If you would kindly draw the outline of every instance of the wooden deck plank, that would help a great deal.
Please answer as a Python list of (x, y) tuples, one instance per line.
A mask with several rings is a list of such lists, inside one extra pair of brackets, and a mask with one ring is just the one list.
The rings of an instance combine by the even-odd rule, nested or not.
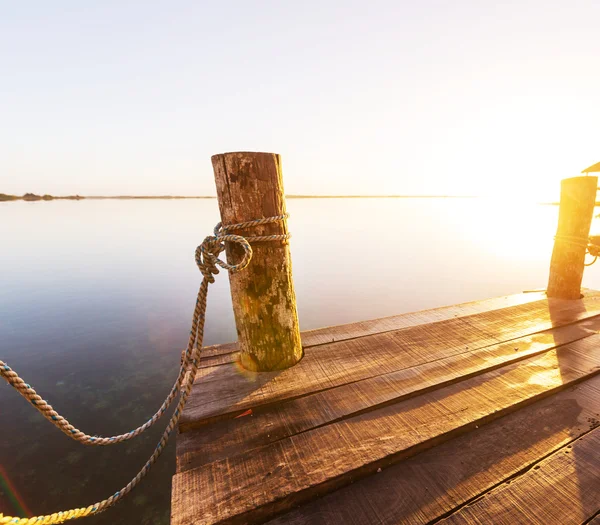
[(240, 453), (331, 422), (380, 405), (418, 394), (527, 357), (582, 338), (600, 330), (600, 316), (585, 321), (481, 349), (471, 351), (411, 368), (341, 386), (255, 410), (249, 415), (242, 418), (222, 420), (181, 434), (177, 441), (177, 472), (182, 472), (222, 458), (232, 457)]
[(424, 525), (451, 512), (497, 486), (532, 467), (535, 463), (600, 425), (600, 376), (595, 376), (573, 387), (548, 397), (415, 456), (300, 507), (270, 521), (267, 525), (362, 525), (376, 523), (380, 525)]
[(485, 422), (548, 395), (598, 372), (600, 352), (600, 335), (595, 335), (526, 360), (399, 403), (296, 435), (230, 459), (216, 461), (211, 464), (176, 475), (173, 479), (172, 525), (196, 523), (242, 523), (266, 518), (308, 500), (317, 493), (335, 489), (372, 472), (378, 467), (414, 454)]
[(571, 525), (579, 525), (595, 515), (600, 509), (600, 429), (595, 429), (563, 449), (558, 451), (515, 480), (509, 485), (499, 487), (440, 522), (440, 525), (480, 524), (485, 525), (492, 523), (499, 525), (546, 525), (550, 524)]
[(313, 349), (307, 349), (301, 362), (287, 370), (257, 374), (245, 371), (236, 365), (218, 366), (199, 370), (193, 390), (179, 425), (182, 432), (203, 424), (208, 420), (229, 414), (235, 415), (250, 408), (331, 388), (358, 380), (391, 372), (431, 360), (436, 352), (443, 352), (442, 357), (460, 352), (469, 346), (482, 347), (498, 342), (485, 333), (471, 328), (460, 319), (444, 321), (444, 327), (436, 323), (413, 329), (405, 329), (400, 337), (397, 332), (387, 333), (335, 343)]
[[(327, 343), (365, 336), (383, 332), (396, 330), (458, 317), (462, 317), (491, 310), (495, 310), (542, 300), (546, 298), (545, 292), (536, 291), (505, 296), (424, 310), (375, 319), (303, 331), (301, 335), (303, 348), (321, 345)], [(211, 364), (221, 364), (234, 361), (238, 350), (237, 342), (203, 347), (201, 360), (206, 360)], [(216, 356), (222, 356), (218, 363), (210, 363), (210, 359)], [(586, 290), (586, 294), (590, 296), (599, 293), (591, 290)]]
[(209, 420), (227, 415), (233, 416), (250, 408), (331, 388), (356, 381), (389, 373), (460, 353), (467, 349), (481, 348), (508, 339), (571, 323), (600, 314), (600, 295), (590, 294), (580, 301), (543, 300), (460, 318), (455, 318), (420, 326), (333, 343), (306, 350), (304, 359), (291, 369), (269, 373), (254, 374), (242, 371), (235, 365), (210, 367), (199, 370), (191, 396), (180, 422), (180, 430), (185, 431), (201, 425)]
[[(546, 299), (545, 292), (530, 292), (464, 303), (397, 315), (376, 319), (310, 330), (302, 332), (302, 341), (305, 348), (332, 342), (392, 331), (455, 318), (468, 316), (492, 310), (496, 310)], [(588, 296), (595, 296), (598, 292), (585, 290)]]
[(230, 354), (238, 350), (238, 346), (237, 342), (231, 342), (229, 343), (219, 344), (202, 347), (202, 351), (203, 357), (211, 357), (225, 355)]

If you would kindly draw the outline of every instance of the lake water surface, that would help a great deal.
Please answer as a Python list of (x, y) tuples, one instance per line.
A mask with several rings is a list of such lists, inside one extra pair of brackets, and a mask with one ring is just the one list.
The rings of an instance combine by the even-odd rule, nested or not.
[[(178, 369), (181, 350), (186, 344), (200, 276), (193, 259), (194, 250), (219, 219), (216, 200), (88, 200), (0, 203), (0, 357), (8, 363), (65, 417), (88, 434), (113, 435), (136, 427), (153, 414), (170, 389)], [(522, 202), (501, 202), (483, 199), (289, 199), (288, 204), (294, 274), (301, 328), (306, 329), (372, 318), (545, 287), (559, 208)], [(162, 421), (137, 440), (112, 447), (87, 448), (67, 439), (3, 381), (0, 387), (0, 512), (10, 515), (31, 515), (84, 506), (105, 498), (127, 484), (151, 454), (163, 429)], [(174, 468), (174, 447), (172, 442), (149, 476), (120, 505), (86, 521), (90, 524), (165, 524), (169, 523), (170, 483)], [(222, 272), (209, 292), (205, 345), (236, 339), (227, 278)], [(600, 264), (586, 270), (584, 286), (600, 289)]]

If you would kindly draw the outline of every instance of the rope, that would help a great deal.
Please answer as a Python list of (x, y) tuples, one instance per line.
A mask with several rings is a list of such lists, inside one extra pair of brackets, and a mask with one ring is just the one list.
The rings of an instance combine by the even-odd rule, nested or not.
[[(74, 440), (86, 445), (95, 446), (104, 446), (122, 442), (135, 438), (155, 424), (167, 410), (177, 395), (183, 382), (186, 369), (186, 364), (182, 362), (177, 378), (169, 394), (157, 412), (144, 424), (126, 433), (107, 437), (90, 435), (76, 428), (64, 417), (55, 411), (49, 403), (38, 395), (36, 391), (5, 363), (0, 359), (0, 374), (48, 420), (68, 436)], [(272, 223), (288, 219), (288, 214), (280, 216), (260, 219), (224, 226), (219, 222), (214, 229), (214, 236), (207, 237), (203, 244), (210, 245), (210, 249), (206, 250), (206, 256), (211, 257), (211, 251), (216, 249), (215, 243), (223, 247), (216, 252), (215, 259), (224, 248), (223, 241), (237, 242), (241, 244), (249, 240), (253, 242), (275, 241), (280, 240), (286, 242), (291, 235), (248, 236), (244, 238), (236, 235), (229, 235), (229, 231), (242, 229), (254, 226)], [(239, 268), (235, 270), (236, 266), (229, 265), (217, 259), (215, 263), (231, 271), (238, 271), (244, 269), (250, 261), (252, 251), (249, 245), (244, 247), (245, 255)]]
[[(198, 368), (201, 348), (203, 340), (208, 286), (215, 281), (214, 276), (219, 273), (218, 266), (231, 272), (241, 271), (247, 267), (253, 254), (250, 242), (277, 241), (287, 242), (291, 234), (243, 237), (228, 232), (254, 226), (284, 221), (288, 218), (288, 214), (224, 226), (219, 222), (214, 229), (214, 235), (206, 237), (200, 246), (195, 250), (195, 261), (203, 277), (199, 289), (193, 315), (188, 343), (176, 382), (163, 404), (153, 417), (143, 425), (128, 433), (110, 437), (89, 436), (71, 425), (66, 419), (61, 416), (9, 367), (4, 361), (0, 360), (0, 375), (24, 397), (30, 400), (36, 409), (62, 431), (80, 443), (88, 445), (109, 445), (130, 439), (142, 433), (155, 423), (164, 413), (174, 398), (179, 392), (179, 401), (152, 455), (133, 479), (124, 487), (108, 498), (88, 506), (30, 518), (22, 518), (7, 516), (0, 513), (0, 524), (37, 525), (52, 525), (102, 512), (115, 504), (126, 495), (145, 477), (164, 449), (172, 431), (177, 425), (191, 391)], [(230, 264), (219, 259), (220, 253), (225, 250), (225, 242), (232, 242), (240, 245), (244, 251), (243, 259), (238, 264)]]
[(582, 247), (586, 249), (586, 255), (589, 254), (595, 258), (591, 262), (587, 263), (584, 262), (584, 266), (587, 267), (592, 266), (597, 260), (599, 256), (600, 252), (600, 246), (592, 243), (588, 237), (588, 239), (581, 237), (561, 235), (556, 235), (554, 238), (555, 240), (572, 244), (576, 246)]
[(589, 242), (587, 238), (574, 236), (560, 235), (556, 235), (554, 238), (555, 240), (572, 244), (578, 246), (587, 248)]

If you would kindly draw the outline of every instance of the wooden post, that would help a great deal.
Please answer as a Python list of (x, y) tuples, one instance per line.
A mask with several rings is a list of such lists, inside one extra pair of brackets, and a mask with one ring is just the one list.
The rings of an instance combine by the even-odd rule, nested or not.
[[(229, 273), (233, 306), (243, 367), (255, 371), (270, 371), (284, 369), (294, 365), (302, 358), (303, 352), (301, 344), (294, 289), (289, 244), (282, 242), (252, 242), (253, 255), (250, 265), (245, 269), (235, 273)], [(283, 188), (280, 156), (272, 153), (234, 152), (212, 156), (212, 160), (222, 223), (226, 225), (286, 214), (286, 209)], [(287, 234), (287, 222), (283, 221), (231, 232), (245, 236)], [(243, 256), (243, 249), (234, 243), (227, 243), (226, 252), (228, 261), (234, 263), (239, 262)]]
[(583, 276), (586, 250), (585, 243), (588, 238), (594, 210), (597, 190), (598, 178), (593, 176), (581, 176), (562, 180), (558, 227), (552, 255), (547, 293), (548, 297), (552, 297), (564, 299), (579, 299), (581, 295), (581, 284)]

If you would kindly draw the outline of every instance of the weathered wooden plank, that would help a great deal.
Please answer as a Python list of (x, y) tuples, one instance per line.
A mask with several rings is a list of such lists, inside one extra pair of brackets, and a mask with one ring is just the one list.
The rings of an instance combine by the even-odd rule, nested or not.
[[(468, 316), (488, 311), (501, 309), (546, 299), (546, 292), (530, 292), (517, 294), (431, 309), (347, 324), (316, 329), (302, 332), (302, 343), (305, 348), (313, 346), (396, 330), (455, 318)], [(586, 289), (586, 295), (592, 296), (598, 293)]]
[(428, 362), (524, 335), (567, 324), (596, 315), (600, 312), (600, 295), (590, 295), (579, 301), (545, 300), (425, 325), (328, 344), (326, 348), (306, 348), (304, 359), (292, 369), (270, 373), (252, 374), (232, 365), (206, 368), (199, 370), (194, 388), (180, 422), (180, 430), (185, 431), (203, 424), (208, 420), (228, 414), (234, 415), (257, 406), (303, 395), (407, 368)]
[[(545, 291), (536, 291), (471, 302), (408, 313), (376, 319), (320, 328), (301, 332), (302, 346), (305, 348), (384, 332), (396, 330), (458, 317), (462, 317), (491, 310), (495, 310), (546, 299)], [(233, 362), (238, 358), (238, 343), (229, 343), (209, 346), (202, 349), (202, 355), (201, 359), (203, 367)], [(590, 295), (599, 293), (587, 289), (585, 294)], [(216, 356), (223, 356), (217, 360), (210, 360)]]
[(450, 513), (461, 506), (528, 469), (540, 460), (600, 425), (600, 376), (596, 376), (576, 386), (548, 397), (415, 456), (302, 506), (271, 521), (267, 525), (307, 525), (311, 524), (344, 525), (363, 525), (375, 523), (382, 525), (424, 525)]
[(478, 349), (395, 372), (344, 385), (277, 404), (260, 407), (242, 418), (226, 419), (180, 434), (177, 441), (177, 472), (188, 470), (221, 458), (230, 457), (260, 446), (331, 422), (380, 405), (418, 394), (527, 357), (588, 336), (600, 330), (600, 316), (588, 320), (491, 346), (484, 349)]
[(210, 357), (224, 355), (234, 353), (238, 351), (238, 346), (237, 342), (232, 342), (230, 343), (220, 344), (208, 346), (202, 348), (202, 357)]
[(240, 360), (239, 352), (233, 353), (226, 353), (218, 355), (201, 357), (200, 362), (199, 368), (208, 368), (216, 366), (227, 365), (241, 361)]
[(600, 369), (600, 334), (592, 336), (526, 360), (405, 401), (299, 434), (232, 458), (222, 460), (176, 475), (173, 479), (172, 524), (245, 523), (266, 518), (308, 500), (316, 494), (330, 491), (373, 472), (380, 466), (407, 457), (508, 412), (594, 374)]
[(209, 419), (229, 414), (236, 414), (263, 404), (330, 388), (361, 379), (391, 372), (433, 359), (436, 352), (442, 357), (463, 351), (469, 346), (483, 347), (497, 342), (497, 340), (467, 325), (460, 318), (444, 321), (444, 327), (437, 323), (420, 327), (418, 331), (408, 329), (401, 332), (401, 336), (396, 332), (387, 333), (330, 344), (326, 350), (306, 349), (304, 359), (291, 370), (269, 373), (254, 374), (234, 365), (212, 367), (199, 370), (194, 388), (180, 422), (181, 431), (201, 425)]
[(595, 515), (600, 509), (600, 429), (595, 429), (541, 462), (508, 485), (501, 486), (488, 493), (482, 498), (463, 508), (439, 523), (446, 525), (472, 524), (525, 525), (546, 525), (550, 524), (571, 525), (579, 525)]
[[(218, 350), (214, 353), (206, 351), (215, 347), (204, 347), (201, 354), (199, 368), (207, 368), (232, 363), (239, 360), (239, 354), (236, 350), (228, 352), (224, 351), (220, 354)], [(181, 362), (183, 362), (186, 350), (183, 350), (181, 354)], [(236, 349), (236, 344), (232, 342), (231, 346)], [(221, 345), (224, 346), (229, 346), (231, 345)]]

